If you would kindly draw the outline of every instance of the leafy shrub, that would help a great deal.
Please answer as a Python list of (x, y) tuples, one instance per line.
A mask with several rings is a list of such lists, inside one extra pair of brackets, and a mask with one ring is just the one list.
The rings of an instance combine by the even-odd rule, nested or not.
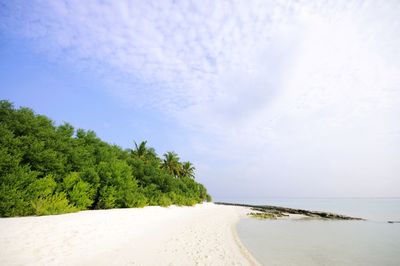
[(72, 172), (64, 178), (63, 183), (64, 189), (67, 193), (70, 202), (74, 205), (80, 210), (84, 210), (93, 204), (93, 199), (95, 191), (90, 184), (86, 182), (81, 179), (78, 173)]
[(13, 104), (7, 101), (0, 101), (0, 217), (12, 216), (56, 214), (88, 209), (100, 209), (141, 207), (149, 205), (168, 206), (172, 204), (181, 205), (192, 205), (205, 200), (212, 200), (204, 186), (194, 180), (194, 166), (189, 162), (181, 162), (179, 156), (173, 152), (165, 153), (163, 159), (158, 156), (153, 148), (146, 146), (146, 141), (136, 144), (134, 149), (124, 150), (115, 145), (111, 145), (99, 139), (93, 131), (80, 129), (75, 130), (73, 126), (67, 123), (57, 126), (46, 116), (36, 114), (29, 108), (14, 108)]
[(21, 167), (14, 170), (8, 174), (0, 176), (0, 216), (4, 217), (17, 216), (32, 215), (32, 210), (29, 201), (32, 196), (28, 189), (31, 183), (35, 181), (37, 174), (31, 171), (26, 167)]
[(61, 193), (56, 193), (52, 195), (49, 195), (45, 197), (40, 197), (33, 200), (31, 202), (32, 207), (34, 211), (34, 214), (39, 216), (43, 215), (47, 215), (67, 213), (77, 211), (77, 208), (69, 204), (67, 197), (66, 199), (66, 194), (63, 192), (59, 192)]
[(171, 205), (172, 203), (171, 199), (166, 195), (164, 194), (162, 194), (158, 200), (158, 205), (165, 207), (167, 207)]
[(208, 193), (206, 196), (206, 201), (208, 202), (212, 202), (212, 198)]
[(116, 207), (116, 189), (112, 186), (104, 186), (100, 191), (100, 195), (98, 204), (98, 208), (103, 209), (108, 209)]

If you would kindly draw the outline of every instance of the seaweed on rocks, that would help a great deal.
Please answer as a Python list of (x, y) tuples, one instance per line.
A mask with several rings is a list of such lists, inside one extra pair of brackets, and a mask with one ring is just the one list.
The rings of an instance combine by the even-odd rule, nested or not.
[[(366, 220), (358, 217), (353, 217), (334, 213), (317, 211), (313, 211), (301, 209), (290, 208), (277, 206), (261, 205), (257, 205), (243, 204), (235, 203), (215, 202), (215, 204), (224, 205), (235, 206), (248, 207), (255, 211), (261, 212), (266, 214), (265, 216), (271, 217), (274, 216), (275, 218), (284, 216), (288, 214), (299, 214), (311, 217), (319, 218), (329, 220)], [(260, 214), (254, 215), (252, 213), (251, 216), (263, 216)]]

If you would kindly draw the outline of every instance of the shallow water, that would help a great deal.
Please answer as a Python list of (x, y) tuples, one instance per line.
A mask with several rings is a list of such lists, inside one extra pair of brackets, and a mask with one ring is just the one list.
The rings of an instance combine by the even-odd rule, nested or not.
[(261, 264), (270, 265), (376, 265), (400, 265), (400, 224), (388, 224), (386, 220), (400, 220), (400, 199), (289, 199), (285, 200), (266, 200), (262, 202), (248, 201), (247, 203), (285, 206), (290, 207), (324, 211), (330, 211), (370, 219), (366, 221), (333, 221), (311, 220), (259, 220), (248, 218), (242, 219), (237, 226), (238, 234), (243, 243)]

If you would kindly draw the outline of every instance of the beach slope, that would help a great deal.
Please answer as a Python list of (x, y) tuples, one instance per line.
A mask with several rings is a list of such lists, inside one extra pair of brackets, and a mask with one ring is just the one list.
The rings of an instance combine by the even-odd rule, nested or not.
[(211, 203), (205, 203), (190, 207), (147, 207), (140, 209), (121, 209), (90, 211), (84, 211), (77, 213), (53, 216), (8, 218), (0, 218), (0, 257), (3, 265), (253, 265), (257, 263), (241, 245), (236, 235), (235, 225), (241, 216), (245, 215), (248, 209), (244, 207), (215, 205)]

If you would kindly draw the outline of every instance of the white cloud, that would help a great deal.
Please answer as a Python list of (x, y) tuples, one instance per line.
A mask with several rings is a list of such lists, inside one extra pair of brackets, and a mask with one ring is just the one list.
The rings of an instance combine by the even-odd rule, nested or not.
[[(395, 194), (389, 185), (400, 185), (396, 177), (400, 172), (396, 162), (400, 145), (400, 21), (398, 17), (400, 6), (399, 1), (306, 1), (302, 2), (270, 1), (129, 1), (108, 2), (88, 1), (34, 1), (29, 3), (14, 1), (5, 4), (2, 13), (2, 29), (34, 40), (43, 52), (99, 72), (102, 79), (113, 85), (113, 93), (134, 105), (148, 106), (166, 113), (194, 132), (191, 148), (197, 154), (202, 173), (211, 179), (217, 177), (228, 180), (233, 176), (243, 181), (247, 178), (269, 186), (271, 180), (265, 177), (264, 168), (268, 167), (273, 175), (282, 180), (274, 187), (283, 192), (282, 184), (290, 183), (303, 189), (298, 195), (313, 194), (312, 190), (305, 188), (301, 182), (318, 184), (328, 192), (335, 194), (346, 179), (356, 184), (362, 176), (368, 181), (386, 178), (388, 186), (375, 191), (373, 185), (365, 186), (365, 194)], [(217, 174), (211, 166), (213, 160), (225, 160)], [(324, 174), (332, 185), (332, 191), (318, 180)], [(347, 193), (351, 193), (355, 189), (353, 184)], [(233, 168), (228, 164), (233, 161), (237, 163)]]

